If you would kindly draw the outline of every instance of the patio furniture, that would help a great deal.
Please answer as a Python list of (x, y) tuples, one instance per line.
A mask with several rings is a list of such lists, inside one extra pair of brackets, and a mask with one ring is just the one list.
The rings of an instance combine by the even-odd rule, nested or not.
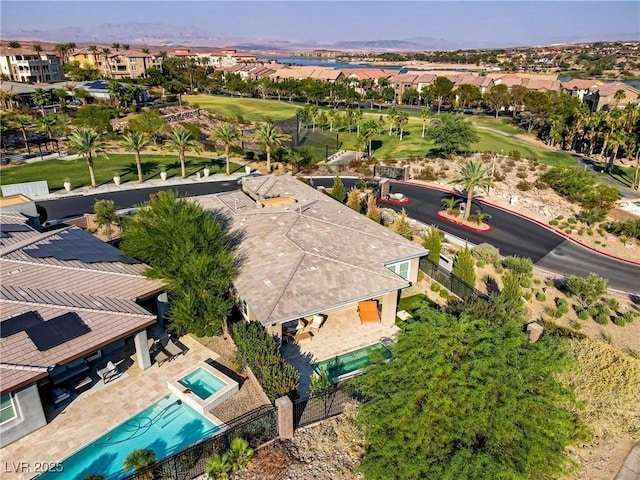
[(313, 337), (313, 333), (311, 332), (301, 332), (292, 336), (291, 338), (296, 342), (307, 339), (312, 339)]
[(367, 301), (363, 301), (358, 303), (358, 308), (357, 308), (361, 323), (380, 323), (381, 321), (380, 315), (378, 309), (378, 302), (375, 300), (371, 300)]
[(319, 330), (323, 324), (326, 318), (322, 315), (315, 315), (312, 317), (312, 321), (310, 327), (311, 330)]
[(80, 393), (85, 390), (91, 385), (93, 381), (92, 380), (90, 376), (86, 376), (82, 377), (76, 377), (78, 378), (72, 380), (72, 384), (76, 392)]
[(71, 400), (71, 393), (67, 389), (60, 387), (52, 389), (54, 407), (55, 406), (57, 408)]
[(160, 366), (166, 361), (170, 360), (172, 358), (168, 352), (164, 351), (161, 341), (158, 339), (149, 339), (148, 341), (149, 351), (150, 355), (155, 362)]
[(178, 341), (174, 342), (170, 337), (166, 344), (163, 348), (163, 351), (169, 354), (171, 360), (175, 358), (180, 355), (184, 355), (189, 349)]
[(102, 379), (105, 384), (114, 379), (119, 377), (120, 373), (118, 367), (110, 360), (105, 367), (97, 371), (98, 376)]

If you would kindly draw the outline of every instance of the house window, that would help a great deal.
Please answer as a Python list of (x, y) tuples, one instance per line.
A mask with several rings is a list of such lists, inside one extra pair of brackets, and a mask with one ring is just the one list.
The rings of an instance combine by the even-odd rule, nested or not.
[(0, 424), (4, 423), (16, 417), (17, 417), (16, 410), (11, 394), (5, 394), (0, 397)]
[(388, 269), (393, 272), (400, 276), (406, 280), (408, 280), (409, 276), (409, 270), (410, 262), (408, 261), (404, 261), (406, 262), (403, 262), (387, 266)]

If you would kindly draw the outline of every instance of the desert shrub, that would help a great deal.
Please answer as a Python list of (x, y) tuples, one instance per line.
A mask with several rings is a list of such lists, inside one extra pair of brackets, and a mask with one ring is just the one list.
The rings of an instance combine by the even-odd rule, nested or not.
[(567, 220), (568, 223), (571, 224), (575, 224), (577, 223), (577, 219), (574, 217), (569, 217)]
[(569, 307), (568, 303), (566, 299), (561, 297), (558, 297), (555, 299), (555, 303), (557, 310), (564, 314), (568, 313), (569, 309)]
[(637, 438), (639, 431), (639, 426), (637, 420), (640, 416), (640, 361), (600, 342), (587, 338), (570, 342), (570, 347), (575, 360), (575, 368), (563, 377), (563, 382), (574, 391), (581, 408), (573, 412), (593, 428), (596, 435), (609, 434), (625, 434)]
[(543, 292), (537, 292), (536, 295), (536, 300), (542, 302), (546, 301), (546, 294)]
[(478, 260), (476, 264), (478, 268), (482, 268), (483, 267), (487, 264), (486, 263), (484, 260)]
[(533, 273), (533, 263), (531, 259), (526, 257), (512, 256), (508, 256), (503, 259), (503, 266), (506, 268), (511, 270), (519, 276), (519, 278), (530, 277)]
[[(517, 150), (514, 150), (508, 153), (508, 155), (514, 160), (518, 161), (522, 159), (522, 157), (521, 152)], [(514, 164), (515, 166), (515, 161)]]
[(441, 287), (441, 286), (439, 283), (435, 282), (430, 285), (430, 290), (434, 292), (436, 292), (440, 291)]
[(556, 220), (551, 220), (550, 222), (549, 220), (549, 225), (553, 226), (557, 226), (559, 222)]
[(581, 304), (586, 307), (590, 306), (599, 298), (606, 293), (608, 284), (607, 279), (603, 278), (592, 272), (588, 276), (584, 277), (574, 276), (566, 276), (565, 278), (566, 286), (570, 294), (576, 297)]
[(548, 184), (547, 184), (539, 179), (537, 179), (533, 184), (535, 188), (539, 189), (540, 190), (544, 190), (548, 188)]
[(500, 182), (505, 180), (506, 176), (503, 172), (498, 169), (497, 168), (494, 172), (494, 180)]
[(557, 192), (573, 201), (581, 201), (594, 187), (596, 180), (596, 176), (593, 171), (581, 169), (571, 166), (555, 166), (543, 174), (541, 178)]
[(555, 220), (560, 221), (564, 219), (564, 215), (558, 215), (555, 219)]
[(623, 315), (620, 315), (613, 317), (613, 323), (618, 326), (623, 326), (627, 323), (626, 319)]
[(608, 324), (610, 316), (606, 314), (601, 312), (595, 316), (594, 321), (599, 324), (604, 325)]
[(440, 290), (439, 294), (441, 298), (448, 298), (449, 294), (446, 289), (440, 289)]
[(531, 190), (532, 186), (532, 184), (531, 183), (524, 180), (521, 180), (516, 186), (516, 188), (521, 191), (527, 191)]
[(630, 238), (634, 238), (640, 240), (640, 220), (626, 220), (624, 221), (612, 222), (606, 225), (606, 231), (615, 235), (621, 236), (625, 236)]
[(576, 320), (571, 320), (569, 324), (570, 327), (576, 330), (580, 330), (582, 328), (582, 324)]
[(472, 249), (472, 253), (473, 257), (479, 261), (483, 261), (486, 263), (490, 263), (494, 264), (500, 260), (499, 250), (495, 247), (487, 243), (483, 243), (478, 245)]
[(578, 311), (577, 315), (580, 320), (587, 320), (589, 317), (589, 311), (587, 310), (583, 310), (579, 312)]
[(521, 179), (526, 179), (528, 175), (527, 171), (519, 169), (516, 174), (517, 177)]
[(578, 235), (584, 235), (584, 234), (586, 230), (584, 227), (582, 227), (578, 229)]
[(434, 168), (428, 165), (423, 168), (418, 170), (414, 176), (416, 179), (428, 181), (434, 181), (438, 179), (438, 175), (434, 169)]
[(603, 221), (606, 217), (608, 212), (606, 209), (594, 208), (590, 208), (588, 209), (584, 209), (576, 215), (577, 219), (587, 224), (588, 225), (592, 225), (599, 222)]
[(530, 301), (533, 296), (533, 291), (529, 290), (522, 295), (525, 300)]
[(609, 297), (604, 300), (604, 302), (610, 309), (614, 311), (618, 311), (619, 309), (619, 302), (616, 298), (610, 297)]

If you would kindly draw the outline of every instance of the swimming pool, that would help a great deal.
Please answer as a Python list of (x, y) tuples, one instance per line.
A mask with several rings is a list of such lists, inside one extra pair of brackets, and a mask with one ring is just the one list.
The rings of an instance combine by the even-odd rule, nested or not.
[(158, 460), (162, 459), (216, 433), (221, 428), (192, 409), (173, 395), (168, 395), (64, 460), (60, 472), (48, 472), (38, 476), (36, 480), (83, 480), (90, 474), (102, 475), (105, 480), (118, 480), (132, 474), (134, 471), (123, 471), (122, 466), (126, 456), (134, 450), (140, 448), (153, 450)]
[(215, 376), (214, 374), (200, 367), (178, 381), (179, 383), (189, 389), (200, 398), (204, 400), (216, 393), (227, 385), (224, 381)]
[(392, 358), (392, 352), (380, 342), (372, 345), (337, 356), (330, 359), (319, 362), (315, 365), (316, 370), (325, 369), (329, 374), (331, 380), (339, 379), (355, 375), (360, 370), (371, 363), (373, 357), (380, 356), (388, 360)]

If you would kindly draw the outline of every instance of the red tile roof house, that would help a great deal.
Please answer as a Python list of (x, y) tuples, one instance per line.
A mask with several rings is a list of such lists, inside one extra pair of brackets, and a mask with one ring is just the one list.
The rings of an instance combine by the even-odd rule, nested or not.
[(97, 379), (96, 370), (105, 366), (107, 355), (123, 347), (126, 340), (134, 340), (139, 368), (150, 367), (146, 328), (156, 323), (157, 317), (139, 303), (143, 300), (153, 299), (165, 289), (160, 282), (147, 279), (141, 274), (147, 267), (138, 261), (120, 254), (117, 249), (82, 230), (72, 226), (42, 234), (25, 224), (26, 217), (17, 213), (0, 213), (1, 232), (0, 245), (0, 409), (0, 446), (4, 446), (46, 425), (45, 405), (55, 404), (56, 391), (72, 397), (74, 388), (91, 376)]
[[(590, 105), (592, 111), (603, 110), (612, 110), (616, 108), (623, 108), (630, 103), (637, 102), (640, 97), (640, 91), (632, 86), (619, 82), (611, 82), (603, 85), (592, 87), (589, 94), (584, 96), (584, 101)], [(616, 100), (615, 96), (618, 91), (624, 92), (624, 98)]]
[[(327, 195), (291, 176), (275, 176), (246, 178), (243, 183), (243, 190), (195, 197), (205, 209), (222, 214), (230, 223), (230, 230), (242, 238), (237, 254), (242, 261), (234, 285), (239, 297), (238, 303), (246, 319), (260, 322), (273, 334), (283, 336), (283, 324), (316, 315), (325, 315), (330, 324), (333, 312), (372, 299), (378, 300), (381, 307), (381, 325), (394, 326), (399, 292), (417, 281), (420, 258), (428, 254), (425, 249), (358, 213)], [(357, 317), (352, 321), (361, 324)]]

